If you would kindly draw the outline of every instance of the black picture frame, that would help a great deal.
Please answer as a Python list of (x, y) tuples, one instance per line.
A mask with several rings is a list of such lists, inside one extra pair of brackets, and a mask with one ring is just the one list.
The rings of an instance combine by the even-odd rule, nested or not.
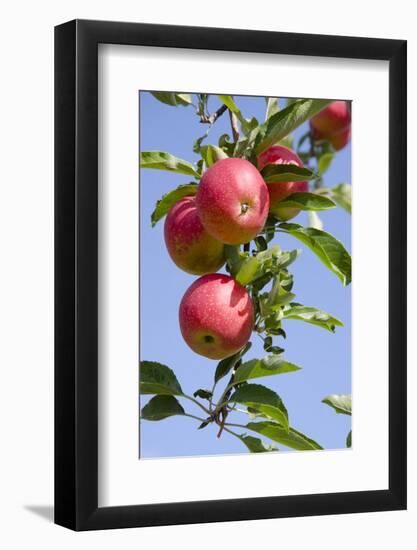
[[(86, 530), (317, 515), (406, 509), (406, 143), (406, 40), (395, 40), (241, 30), (79, 20), (74, 20), (55, 27), (55, 523), (76, 530)], [(111, 507), (98, 507), (98, 352), (97, 348), (98, 322), (97, 308), (98, 244), (98, 45), (103, 43), (181, 48), (378, 60), (389, 61), (389, 405), (389, 488), (385, 490), (269, 497)]]

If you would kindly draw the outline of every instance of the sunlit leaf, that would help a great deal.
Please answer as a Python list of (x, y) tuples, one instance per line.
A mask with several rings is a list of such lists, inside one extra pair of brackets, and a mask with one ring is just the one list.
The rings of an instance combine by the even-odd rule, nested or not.
[(264, 422), (253, 422), (246, 425), (246, 428), (256, 432), (278, 443), (290, 448), (302, 451), (309, 450), (321, 450), (322, 448), (317, 442), (291, 427), (287, 431), (277, 424), (273, 422), (266, 421)]
[(298, 224), (288, 223), (281, 223), (278, 227), (302, 242), (315, 253), (325, 266), (335, 273), (346, 287), (351, 281), (351, 257), (344, 247), (342, 243), (329, 233), (313, 228), (304, 228)]
[(329, 104), (332, 101), (326, 100), (301, 99), (293, 102), (284, 109), (278, 112), (261, 125), (256, 140), (256, 152), (258, 155), (273, 145), (277, 143)]
[(321, 211), (331, 209), (337, 206), (335, 203), (327, 197), (313, 193), (296, 192), (289, 195), (278, 204), (284, 207), (293, 207), (302, 210)]
[(172, 206), (181, 199), (187, 196), (192, 196), (196, 194), (198, 189), (198, 185), (193, 183), (189, 184), (182, 185), (164, 195), (156, 204), (155, 208), (151, 216), (152, 227), (156, 225), (156, 223), (166, 215), (167, 215)]
[(251, 453), (270, 452), (275, 451), (279, 451), (275, 446), (266, 444), (260, 439), (252, 436), (246, 435), (242, 435), (240, 438), (243, 443), (244, 443)]
[(163, 170), (195, 177), (199, 178), (200, 174), (195, 169), (192, 164), (187, 161), (178, 158), (168, 152), (160, 151), (147, 151), (140, 153), (140, 167), (143, 168)]
[(328, 405), (334, 409), (338, 414), (342, 414), (351, 415), (352, 413), (352, 400), (351, 395), (341, 395), (333, 394), (323, 398), (322, 402)]
[(163, 92), (150, 92), (154, 97), (161, 102), (171, 106), (187, 106), (193, 103), (190, 95), (185, 93)]
[(343, 208), (348, 212), (351, 213), (352, 206), (351, 189), (351, 185), (345, 183), (341, 183), (331, 189), (332, 197), (337, 204)]
[(269, 355), (261, 359), (253, 359), (239, 366), (235, 373), (233, 384), (236, 384), (245, 381), (257, 378), (279, 374), (298, 371), (301, 368), (275, 355)]
[(261, 171), (262, 177), (267, 184), (271, 183), (288, 182), (303, 181), (315, 178), (316, 176), (313, 171), (308, 168), (299, 166), (294, 164), (267, 164)]
[(231, 402), (239, 403), (252, 408), (264, 414), (269, 418), (277, 422), (286, 430), (288, 430), (288, 413), (280, 397), (272, 390), (264, 386), (257, 384), (247, 384), (237, 388), (230, 398)]
[(291, 319), (303, 321), (323, 328), (331, 332), (334, 332), (336, 326), (343, 327), (343, 323), (335, 317), (317, 308), (300, 305), (290, 305), (283, 309), (283, 319)]

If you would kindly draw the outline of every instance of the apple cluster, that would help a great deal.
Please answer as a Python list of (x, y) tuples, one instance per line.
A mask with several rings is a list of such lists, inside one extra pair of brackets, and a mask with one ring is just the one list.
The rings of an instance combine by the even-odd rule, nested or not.
[[(247, 160), (239, 158), (227, 158), (219, 160), (209, 167), (202, 176), (196, 195), (184, 197), (173, 205), (167, 215), (164, 228), (165, 243), (170, 256), (177, 266), (188, 273), (201, 276), (188, 289), (182, 299), (179, 310), (179, 322), (183, 339), (193, 351), (211, 359), (223, 359), (236, 353), (249, 341), (254, 323), (254, 307), (248, 291), (230, 276), (216, 273), (225, 263), (225, 245), (240, 245), (248, 243), (261, 232), (269, 214), (281, 221), (288, 221), (300, 213), (298, 208), (282, 205), (282, 200), (295, 193), (308, 192), (308, 181), (287, 182), (268, 180), (267, 186), (260, 172), (268, 164), (290, 164), (303, 167), (303, 163), (296, 153), (283, 145), (273, 145), (258, 156), (256, 166)], [(335, 101), (309, 120), (312, 139), (329, 141), (337, 151), (345, 146), (350, 139), (351, 125), (350, 109), (346, 101)]]
[(302, 162), (294, 152), (283, 146), (275, 145), (259, 156), (257, 168), (248, 160), (237, 158), (221, 159), (207, 169), (200, 182), (196, 196), (185, 197), (177, 202), (170, 210), (165, 221), (164, 236), (169, 255), (177, 266), (188, 273), (202, 276), (189, 287), (180, 303), (179, 316), (180, 328), (184, 339), (193, 351), (206, 357), (217, 360), (233, 355), (247, 343), (251, 335), (254, 322), (254, 309), (251, 298), (246, 289), (228, 275), (215, 273), (225, 264), (225, 245), (240, 245), (249, 242), (256, 237), (263, 228), (269, 213), (282, 220), (288, 220), (298, 213), (297, 209), (280, 207), (280, 201), (292, 193), (308, 191), (308, 182), (280, 182), (266, 184), (260, 172), (265, 165), (291, 163), (302, 167)]

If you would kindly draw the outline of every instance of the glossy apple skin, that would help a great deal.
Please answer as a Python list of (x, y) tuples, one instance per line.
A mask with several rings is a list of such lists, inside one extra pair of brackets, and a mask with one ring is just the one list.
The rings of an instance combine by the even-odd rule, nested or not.
[(229, 276), (221, 274), (208, 274), (197, 279), (188, 289), (182, 299), (179, 310), (179, 319), (181, 332), (185, 341), (194, 352), (211, 359), (219, 360), (231, 356), (241, 349), (249, 340), (253, 329), (254, 321), (254, 310), (252, 300), (246, 289)]
[(167, 249), (170, 256), (174, 263), (181, 269), (191, 274), (198, 275), (215, 272), (225, 263), (224, 249), (224, 245), (207, 233), (200, 220), (198, 215), (194, 196), (192, 197), (185, 197), (172, 206), (166, 218), (164, 228), (164, 236)]
[(228, 158), (220, 160), (207, 169), (200, 182), (196, 198), (197, 209), (201, 220), (207, 232), (220, 241), (227, 244), (234, 245), (245, 243), (253, 239), (264, 226), (269, 211), (269, 196), (267, 187), (257, 168), (247, 160), (236, 158)]
[[(308, 181), (300, 181), (298, 182), (284, 182), (268, 183), (269, 196), (270, 200), (270, 212), (279, 219), (285, 221), (289, 220), (296, 216), (300, 211), (299, 209), (290, 207), (284, 207), (280, 206), (280, 202), (292, 193), (301, 192), (308, 192)], [(258, 167), (260, 171), (268, 164), (294, 164), (302, 167), (303, 163), (296, 153), (286, 147), (279, 145), (274, 145), (259, 155), (258, 160)]]
[(318, 140), (324, 139), (330, 142), (335, 150), (340, 150), (350, 141), (351, 133), (351, 115), (347, 101), (334, 101), (317, 114), (310, 119), (310, 126), (313, 137)]

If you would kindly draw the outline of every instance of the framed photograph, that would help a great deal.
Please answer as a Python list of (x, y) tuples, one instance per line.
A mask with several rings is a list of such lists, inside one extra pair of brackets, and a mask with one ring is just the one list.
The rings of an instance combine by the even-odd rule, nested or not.
[(76, 20), (55, 28), (55, 523), (76, 530), (85, 530), (406, 509), (406, 41), (394, 40)]

